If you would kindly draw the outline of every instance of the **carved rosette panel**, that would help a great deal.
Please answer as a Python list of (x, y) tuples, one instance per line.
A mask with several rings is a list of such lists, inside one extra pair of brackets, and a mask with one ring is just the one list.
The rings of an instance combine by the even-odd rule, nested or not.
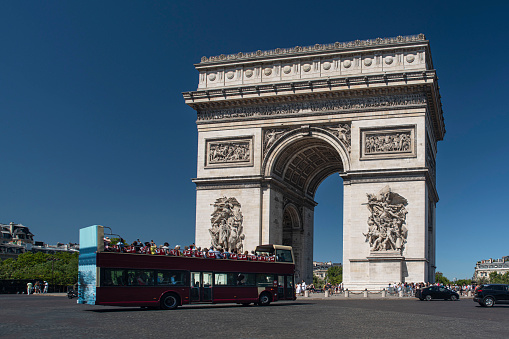
[(253, 155), (252, 153), (253, 137), (247, 137), (245, 138), (226, 139), (216, 140), (206, 140), (206, 158), (205, 168), (216, 167), (253, 166)]
[(351, 149), (351, 128), (349, 124), (345, 123), (339, 123), (339, 124), (332, 126), (324, 126), (324, 128), (330, 131), (343, 143), (345, 147), (350, 153)]
[(416, 155), (415, 144), (415, 126), (404, 126), (400, 127), (396, 127), (375, 129), (365, 129), (361, 130), (362, 145), (361, 150), (361, 159), (378, 158), (389, 158), (412, 157)]
[(368, 219), (368, 232), (363, 234), (370, 246), (371, 251), (375, 252), (386, 251), (397, 251), (401, 253), (407, 238), (408, 230), (405, 224), (407, 212), (405, 208), (408, 204), (407, 200), (399, 194), (392, 192), (388, 185), (377, 194), (367, 194), (368, 201), (367, 206), (370, 212)]
[(198, 121), (245, 118), (269, 116), (310, 113), (311, 114), (317, 114), (337, 111), (354, 110), (358, 110), (374, 108), (392, 107), (415, 105), (421, 105), (426, 103), (426, 98), (424, 94), (417, 93), (415, 94), (390, 95), (371, 97), (343, 98), (336, 99), (283, 103), (267, 105), (260, 105), (211, 110), (202, 110), (198, 111)]
[(241, 204), (233, 197), (229, 198), (225, 197), (217, 198), (213, 205), (214, 207), (214, 211), (211, 215), (211, 227), (209, 231), (211, 238), (211, 244), (215, 249), (220, 250), (231, 251), (235, 250), (239, 253), (243, 253), (243, 243), (245, 236), (243, 233), (243, 216), (241, 210)]

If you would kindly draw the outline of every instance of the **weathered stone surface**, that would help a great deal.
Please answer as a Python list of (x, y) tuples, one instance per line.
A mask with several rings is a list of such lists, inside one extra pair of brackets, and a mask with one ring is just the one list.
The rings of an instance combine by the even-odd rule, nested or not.
[[(312, 265), (315, 193), (320, 183), (329, 175), (339, 173), (344, 181), (343, 246), (344, 284), (351, 289), (379, 288), (389, 283), (433, 281), (435, 266), (435, 207), (438, 200), (435, 184), (436, 143), (443, 139), (445, 131), (436, 74), (431, 58), (429, 43), (422, 35), (315, 46), (205, 58), (196, 67), (200, 73), (198, 91), (184, 93), (185, 102), (197, 111), (198, 149), (196, 227), (196, 244), (203, 247), (211, 244), (211, 216), (214, 212), (214, 202), (222, 197), (235, 198), (242, 210), (243, 248), (250, 251), (263, 242), (292, 245), (295, 253), (297, 279), (312, 280)], [(372, 214), (366, 194), (376, 194), (387, 189), (405, 199), (404, 211), (394, 200), (380, 201), (381, 211)], [(389, 231), (391, 239), (385, 234), (375, 247), (376, 236), (366, 236), (370, 231), (369, 219)]]

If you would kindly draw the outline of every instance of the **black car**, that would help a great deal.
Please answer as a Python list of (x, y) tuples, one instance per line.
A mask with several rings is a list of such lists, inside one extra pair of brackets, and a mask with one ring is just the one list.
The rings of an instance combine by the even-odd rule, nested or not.
[(478, 302), (481, 306), (486, 307), (492, 307), (496, 303), (509, 302), (509, 285), (505, 284), (483, 284), (476, 289), (475, 294), (473, 301)]
[(416, 290), (415, 296), (421, 300), (426, 300), (428, 301), (434, 299), (442, 299), (454, 301), (459, 300), (459, 294), (453, 291), (441, 286), (432, 286)]

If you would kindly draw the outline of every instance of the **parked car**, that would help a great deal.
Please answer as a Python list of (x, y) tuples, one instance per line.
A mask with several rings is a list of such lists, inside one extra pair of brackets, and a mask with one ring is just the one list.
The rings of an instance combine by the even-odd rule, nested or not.
[(428, 301), (434, 299), (441, 299), (454, 301), (459, 300), (459, 294), (442, 286), (431, 286), (426, 288), (418, 289), (415, 294), (415, 297), (419, 298), (422, 302), (424, 300)]
[(509, 285), (505, 284), (483, 284), (476, 289), (475, 294), (473, 301), (478, 302), (481, 306), (486, 307), (492, 307), (496, 303), (500, 303), (509, 302)]

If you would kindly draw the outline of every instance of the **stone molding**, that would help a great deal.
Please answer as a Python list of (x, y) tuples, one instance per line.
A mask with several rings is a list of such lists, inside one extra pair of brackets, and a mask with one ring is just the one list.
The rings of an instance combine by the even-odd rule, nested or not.
[[(245, 99), (253, 99), (271, 96), (278, 96), (296, 94), (304, 92), (308, 95), (317, 95), (331, 91), (357, 89), (363, 87), (373, 87), (370, 91), (371, 95), (376, 94), (372, 92), (376, 86), (385, 88), (380, 94), (385, 94), (389, 85), (403, 82), (407, 88), (406, 92), (413, 85), (431, 83), (436, 82), (437, 78), (435, 70), (419, 70), (402, 72), (335, 77), (331, 77), (324, 79), (317, 79), (301, 80), (286, 82), (279, 82), (275, 84), (266, 84), (239, 86), (230, 88), (213, 89), (183, 92), (183, 96), (187, 104), (198, 111), (209, 109), (210, 105), (227, 106), (234, 106), (236, 102), (228, 102), (231, 100), (243, 100), (243, 104), (249, 104)], [(255, 101), (250, 104), (259, 104), (268, 99), (263, 99), (260, 103)], [(293, 99), (289, 98), (284, 101), (292, 100)], [(283, 100), (281, 99), (269, 99), (271, 100)]]
[(420, 42), (425, 42), (426, 38), (423, 33), (417, 35), (401, 36), (386, 38), (381, 38), (362, 40), (358, 40), (347, 42), (337, 42), (329, 44), (317, 44), (310, 46), (298, 46), (291, 48), (278, 48), (271, 50), (251, 52), (246, 53), (242, 52), (227, 55), (223, 54), (218, 56), (202, 57), (200, 64), (205, 64), (222, 63), (230, 60), (234, 61), (247, 60), (256, 60), (274, 56), (285, 55), (289, 56), (307, 54), (315, 52), (332, 51), (348, 51), (352, 49), (358, 49), (362, 47), (385, 46), (396, 46), (409, 43)]
[(205, 156), (205, 168), (231, 167), (248, 166), (253, 166), (253, 142), (254, 136), (237, 136), (239, 137), (227, 138), (222, 138), (206, 139), (205, 142), (206, 147), (205, 148), (206, 153)]
[(415, 133), (416, 125), (411, 125), (409, 126), (387, 126), (376, 128), (361, 128), (360, 133), (360, 148), (361, 152), (360, 156), (360, 160), (399, 158), (417, 157), (417, 149), (415, 139), (416, 138)]

